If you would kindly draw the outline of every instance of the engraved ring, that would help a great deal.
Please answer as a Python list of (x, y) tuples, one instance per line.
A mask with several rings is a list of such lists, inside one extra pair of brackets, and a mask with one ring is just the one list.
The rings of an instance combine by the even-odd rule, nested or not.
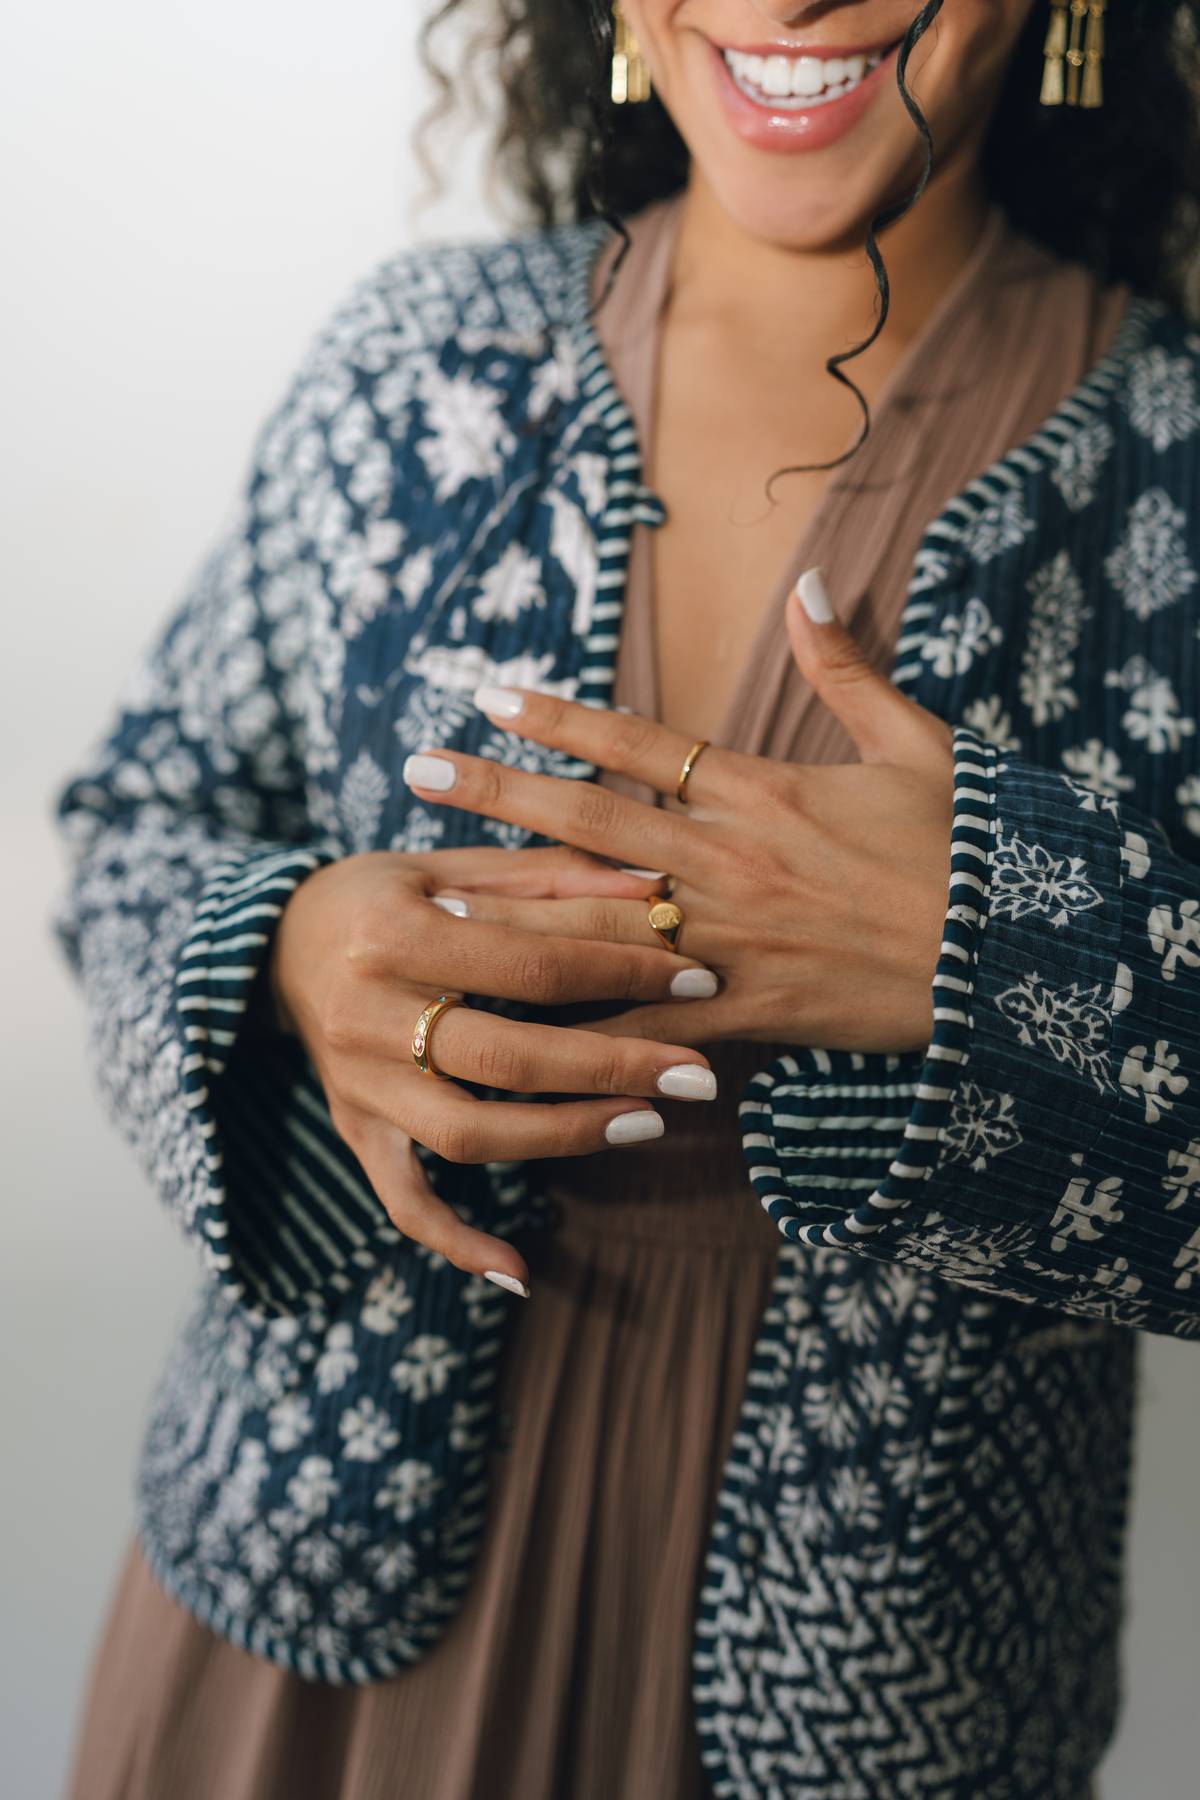
[(678, 801), (685, 805), (689, 804), (687, 793), (687, 785), (696, 761), (704, 749), (708, 747), (709, 740), (699, 740), (692, 746), (683, 762), (677, 784), (676, 795)]
[(652, 929), (669, 950), (680, 953), (678, 940), (683, 925), (684, 915), (679, 906), (673, 901), (655, 897), (650, 899), (648, 906), (648, 920)]
[(461, 996), (441, 994), (424, 1008), (418, 1018), (412, 1034), (411, 1049), (414, 1062), (419, 1072), (441, 1078), (441, 1073), (434, 1067), (430, 1051), (430, 1043), (433, 1026), (442, 1013), (453, 1006), (461, 1004)]

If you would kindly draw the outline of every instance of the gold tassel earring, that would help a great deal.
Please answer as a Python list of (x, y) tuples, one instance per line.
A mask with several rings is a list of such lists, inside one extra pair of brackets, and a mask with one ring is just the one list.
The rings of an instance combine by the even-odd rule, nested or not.
[(1040, 100), (1043, 105), (1068, 105), (1094, 109), (1102, 104), (1103, 17), (1107, 0), (1051, 0), (1051, 13), (1044, 44), (1044, 64)]
[(624, 17), (619, 0), (614, 0), (614, 36), (612, 66), (611, 97), (614, 104), (634, 104), (648, 101), (651, 96), (651, 81), (649, 67), (639, 48), (635, 35)]

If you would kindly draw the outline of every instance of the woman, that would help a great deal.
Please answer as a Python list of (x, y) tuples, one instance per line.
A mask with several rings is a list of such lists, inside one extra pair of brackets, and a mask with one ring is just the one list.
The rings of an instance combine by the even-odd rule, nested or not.
[(96, 1664), (72, 1795), (318, 1797), (1020, 1796), (1083, 1800), (1114, 1725), (1135, 1332), (1200, 1329), (1200, 760), (1197, 753), (1196, 341), (1178, 307), (1177, 236), (1199, 187), (1189, 7), (1114, 0), (1101, 106), (1099, 20), (1011, 0), (856, 0), (629, 0), (624, 13), (504, 0), (505, 150), (545, 228), (505, 244), (410, 253), (363, 282), (319, 340), (259, 445), (240, 523), (149, 657), (109, 741), (59, 801), (77, 859), (59, 930), (88, 991), (101, 1076), (115, 1112), (206, 1257), (207, 1279), (158, 1391), (141, 1467), (140, 1523)]

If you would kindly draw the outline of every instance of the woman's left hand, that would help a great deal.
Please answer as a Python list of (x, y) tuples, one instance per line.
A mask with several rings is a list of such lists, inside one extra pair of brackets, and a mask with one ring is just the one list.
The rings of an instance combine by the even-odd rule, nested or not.
[[(529, 690), (483, 688), (475, 701), (496, 725), (607, 770), (634, 777), (673, 799), (669, 807), (649, 806), (589, 782), (523, 772), (491, 760), (443, 750), (408, 758), (404, 778), (423, 798), (514, 824), (623, 864), (668, 872), (684, 919), (678, 944), (720, 978), (714, 998), (644, 1005), (592, 1024), (593, 1030), (699, 1045), (728, 1038), (856, 1050), (923, 1050), (933, 1034), (932, 985), (948, 898), (953, 784), (951, 728), (871, 668), (846, 630), (829, 614), (823, 583), (811, 573), (801, 582), (812, 617), (796, 594), (788, 604), (788, 628), (795, 660), (819, 698), (841, 720), (862, 756), (860, 763), (819, 766), (773, 761), (710, 745), (696, 760), (683, 808), (672, 797), (692, 740), (641, 716), (592, 708)], [(653, 944), (645, 900), (581, 899), (522, 900), (473, 892), (459, 896), (472, 914), (540, 933)]]

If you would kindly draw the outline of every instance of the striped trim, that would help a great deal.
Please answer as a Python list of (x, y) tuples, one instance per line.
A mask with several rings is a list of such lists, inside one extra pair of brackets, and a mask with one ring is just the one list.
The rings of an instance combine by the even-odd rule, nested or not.
[[(634, 420), (616, 384), (592, 319), (591, 288), (594, 268), (610, 234), (592, 229), (580, 234), (580, 244), (570, 272), (569, 326), (579, 364), (582, 395), (603, 428), (607, 442), (608, 486), (604, 513), (597, 534), (597, 572), (596, 595), (588, 632), (583, 645), (576, 698), (582, 703), (604, 708), (612, 706), (617, 652), (627, 588), (632, 523), (660, 526), (668, 516), (662, 502), (643, 482), (641, 452)], [(580, 774), (593, 775), (594, 767), (581, 765)]]
[(332, 843), (313, 848), (271, 846), (240, 854), (212, 869), (196, 907), (193, 926), (178, 958), (175, 986), (176, 1013), (185, 1052), (181, 1065), (183, 1094), (203, 1146), (209, 1198), (194, 1219), (208, 1263), (223, 1287), (255, 1317), (312, 1306), (351, 1285), (351, 1274), (374, 1265), (382, 1219), (378, 1202), (347, 1146), (334, 1129), (318, 1083), (299, 1046), (287, 1038), (240, 1057), (236, 1081), (221, 1082), (232, 1055), (243, 1049), (238, 1032), (283, 909), (301, 881), (340, 854)]
[[(739, 1110), (753, 1187), (786, 1238), (809, 1246), (860, 1247), (911, 1208), (937, 1159), (940, 1134), (948, 1119), (954, 1090), (967, 1061), (973, 1022), (970, 1007), (985, 918), (995, 839), (994, 782), (998, 751), (966, 727), (953, 733), (954, 791), (949, 888), (943, 942), (932, 984), (934, 1030), (922, 1064), (919, 1057), (813, 1050), (783, 1057), (751, 1079)], [(889, 1145), (879, 1140), (890, 1131), (901, 1143), (881, 1180), (876, 1173)], [(865, 1187), (870, 1191), (853, 1205), (850, 1197)]]

